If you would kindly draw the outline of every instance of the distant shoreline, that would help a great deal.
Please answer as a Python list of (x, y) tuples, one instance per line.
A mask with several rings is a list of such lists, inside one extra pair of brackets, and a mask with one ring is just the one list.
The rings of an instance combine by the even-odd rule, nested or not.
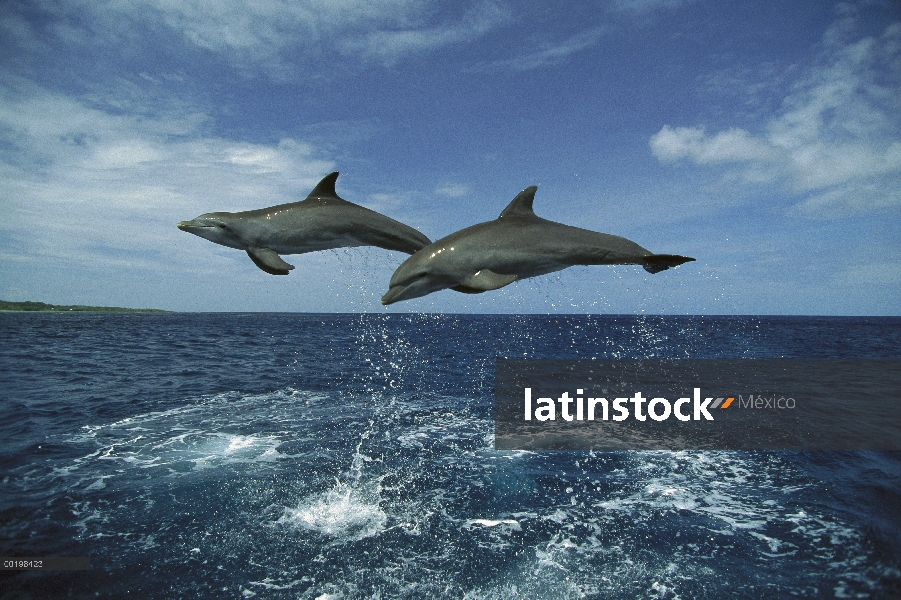
[(148, 308), (136, 309), (117, 307), (103, 307), (79, 305), (55, 305), (38, 302), (29, 301), (19, 302), (12, 302), (0, 300), (0, 312), (100, 312), (129, 313), (164, 313), (171, 312), (166, 310)]

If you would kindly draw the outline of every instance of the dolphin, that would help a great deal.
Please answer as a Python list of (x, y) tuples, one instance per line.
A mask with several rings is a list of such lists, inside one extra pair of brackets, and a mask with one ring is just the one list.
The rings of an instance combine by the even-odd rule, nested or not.
[(333, 172), (322, 179), (305, 200), (261, 209), (234, 213), (224, 212), (206, 213), (192, 220), (179, 222), (178, 228), (221, 245), (246, 251), (252, 261), (265, 272), (274, 275), (286, 275), (295, 267), (282, 259), (280, 254), (298, 254), (343, 247), (373, 246), (412, 254), (430, 243), (430, 239), (418, 231), (384, 215), (342, 199), (336, 194), (335, 185), (339, 172)]
[(695, 259), (678, 255), (655, 254), (625, 238), (570, 226), (540, 218), (534, 212), (532, 206), (537, 187), (533, 186), (522, 191), (501, 213), (498, 219), (468, 227), (432, 243), (414, 254), (401, 264), (391, 277), (388, 292), (380, 299), (383, 305), (419, 297), (444, 289), (473, 294), (498, 289), (518, 280), (554, 272), (575, 265), (638, 264), (653, 274)]

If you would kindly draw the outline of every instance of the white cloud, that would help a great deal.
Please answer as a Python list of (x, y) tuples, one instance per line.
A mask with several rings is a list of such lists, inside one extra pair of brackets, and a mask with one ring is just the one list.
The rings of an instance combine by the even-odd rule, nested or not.
[(701, 127), (691, 128), (682, 127), (672, 128), (666, 125), (650, 139), (651, 150), (657, 158), (665, 162), (671, 162), (684, 158), (688, 158), (699, 164), (711, 164), (729, 162), (755, 160), (768, 160), (774, 157), (775, 149), (769, 144), (752, 136), (748, 132), (738, 128), (734, 128), (709, 137)]
[(143, 164), (158, 162), (165, 159), (165, 153), (158, 147), (147, 140), (135, 139), (127, 140), (114, 140), (98, 144), (93, 150), (90, 162), (94, 169), (103, 170), (111, 169), (132, 168), (138, 167)]
[(901, 175), (901, 49), (901, 24), (895, 23), (887, 27), (881, 36), (843, 42), (849, 26), (847, 19), (834, 26), (826, 35), (826, 49), (820, 63), (803, 75), (783, 102), (782, 111), (768, 121), (757, 135), (737, 127), (710, 135), (701, 127), (672, 127), (665, 125), (650, 140), (651, 151), (660, 161), (671, 162), (686, 159), (700, 165), (729, 165), (738, 169), (746, 182), (781, 180), (792, 193), (809, 196), (798, 206), (798, 212), (812, 215), (819, 209), (833, 215), (901, 205), (896, 189)]
[(175, 229), (175, 223), (214, 210), (245, 210), (303, 199), (318, 179), (335, 168), (306, 142), (286, 138), (276, 144), (249, 143), (204, 134), (204, 116), (167, 114), (155, 118), (126, 114), (114, 114), (88, 106), (76, 100), (20, 82), (17, 88), (0, 99), (0, 143), (14, 149), (0, 156), (0, 186), (6, 191), (0, 198), (0, 208), (5, 216), (0, 228), (6, 240), (1, 251), (5, 259), (30, 262), (51, 260), (94, 266), (156, 268), (161, 257), (170, 263), (191, 263), (176, 250), (185, 234)]

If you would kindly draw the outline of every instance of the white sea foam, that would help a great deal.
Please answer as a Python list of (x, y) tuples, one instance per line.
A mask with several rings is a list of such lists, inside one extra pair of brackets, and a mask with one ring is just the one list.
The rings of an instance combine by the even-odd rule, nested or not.
[[(275, 463), (291, 457), (281, 453), (278, 448), (284, 441), (297, 439), (291, 428), (304, 419), (304, 411), (299, 409), (317, 405), (325, 396), (288, 389), (260, 395), (247, 395), (231, 392), (208, 397), (171, 409), (144, 413), (101, 425), (87, 425), (67, 441), (75, 444), (96, 443), (99, 447), (69, 464), (55, 467), (54, 476), (72, 480), (66, 485), (83, 486), (88, 490), (98, 490), (109, 485), (112, 479), (136, 477), (143, 478), (184, 477), (191, 471), (213, 469), (248, 464)], [(258, 419), (270, 430), (245, 433), (233, 431), (237, 427), (250, 429)], [(285, 428), (272, 430), (273, 423), (277, 428), (281, 422)], [(104, 473), (98, 480), (97, 472)]]
[(364, 440), (369, 438), (370, 430), (363, 434), (356, 448), (350, 469), (343, 475), (347, 481), (336, 480), (332, 488), (324, 492), (302, 500), (296, 508), (286, 508), (277, 523), (301, 527), (334, 537), (344, 541), (357, 540), (376, 535), (384, 530), (388, 517), (380, 505), (380, 485), (378, 479), (367, 478), (362, 468), (369, 458), (360, 453)]
[(279, 519), (279, 523), (302, 527), (345, 540), (357, 540), (375, 535), (384, 530), (387, 516), (371, 493), (353, 488), (341, 482), (336, 482), (335, 487), (321, 494), (316, 495), (303, 501), (295, 508), (286, 508), (283, 516)]
[(467, 525), (479, 525), (485, 527), (496, 527), (500, 525), (509, 526), (510, 529), (519, 530), (521, 529), (519, 522), (514, 519), (488, 519), (480, 518), (478, 519), (471, 519), (467, 521)]

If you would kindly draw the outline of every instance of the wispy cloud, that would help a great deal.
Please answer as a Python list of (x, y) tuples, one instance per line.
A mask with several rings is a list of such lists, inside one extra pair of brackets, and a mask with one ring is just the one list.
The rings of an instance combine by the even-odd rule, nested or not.
[(882, 262), (857, 265), (845, 269), (837, 273), (834, 279), (837, 284), (846, 286), (877, 285), (889, 285), (896, 286), (901, 284), (901, 263), (895, 262)]
[(526, 71), (560, 64), (573, 55), (595, 45), (604, 34), (607, 29), (606, 27), (597, 27), (576, 34), (560, 42), (546, 44), (539, 50), (512, 58), (479, 63), (470, 70), (480, 72), (502, 71), (511, 69), (515, 71)]
[(453, 198), (458, 198), (466, 196), (470, 191), (469, 187), (463, 184), (457, 183), (447, 183), (438, 186), (434, 189), (434, 193), (437, 195)]
[(612, 4), (613, 10), (623, 13), (638, 15), (646, 15), (658, 11), (677, 8), (682, 5), (693, 0), (614, 0)]
[(548, 39), (535, 45), (538, 47), (509, 58), (481, 62), (468, 69), (473, 72), (486, 72), (509, 71), (520, 72), (556, 66), (566, 62), (570, 58), (594, 46), (615, 27), (621, 27), (623, 18), (630, 24), (652, 21), (666, 12), (694, 0), (616, 0), (605, 9), (597, 11), (607, 22), (577, 32), (564, 39)]
[(783, 182), (793, 194), (803, 196), (794, 210), (800, 214), (826, 217), (901, 205), (901, 88), (901, 23), (893, 23), (878, 37), (848, 40), (849, 20), (843, 19), (827, 32), (824, 53), (819, 63), (801, 76), (783, 102), (780, 113), (768, 121), (756, 135), (740, 127), (709, 135), (703, 127), (673, 127), (666, 125), (650, 139), (651, 150), (660, 161), (673, 162), (686, 159), (700, 165), (729, 165), (737, 169), (746, 182)]
[(341, 43), (342, 47), (349, 51), (388, 65), (393, 64), (403, 56), (456, 44), (474, 41), (496, 28), (509, 22), (512, 16), (509, 10), (498, 4), (486, 2), (469, 9), (458, 21), (431, 27), (419, 27), (375, 30), (358, 39), (353, 37), (345, 37)]
[[(262, 65), (277, 65), (283, 69), (282, 55), (297, 49), (318, 51), (337, 47), (343, 50), (354, 47), (353, 40), (373, 35), (385, 29), (408, 27), (420, 22), (429, 14), (429, 4), (407, 0), (341, 0), (333, 1), (311, 0), (223, 0), (211, 3), (200, 0), (179, 1), (163, 0), (145, 0), (150, 14), (175, 31), (179, 32), (191, 43), (199, 47), (227, 55), (236, 61)], [(124, 3), (123, 7), (127, 12), (133, 10), (133, 3)]]
[[(481, 0), (456, 16), (444, 16), (437, 1), (399, 0), (221, 0), (214, 2), (199, 0), (139, 0), (104, 3), (73, 0), (43, 7), (41, 18), (50, 24), (37, 27), (34, 12), (26, 5), (14, 5), (0, 14), (0, 28), (23, 48), (38, 47), (48, 35), (69, 44), (94, 47), (105, 43), (118, 48), (123, 47), (123, 38), (133, 38), (125, 47), (157, 39), (159, 32), (167, 31), (191, 47), (216, 54), (241, 70), (256, 73), (266, 73), (276, 79), (288, 79), (311, 60), (343, 56), (392, 64), (407, 55), (474, 41), (493, 29), (510, 21), (511, 12), (497, 0)], [(301, 56), (309, 60), (298, 61)]]

